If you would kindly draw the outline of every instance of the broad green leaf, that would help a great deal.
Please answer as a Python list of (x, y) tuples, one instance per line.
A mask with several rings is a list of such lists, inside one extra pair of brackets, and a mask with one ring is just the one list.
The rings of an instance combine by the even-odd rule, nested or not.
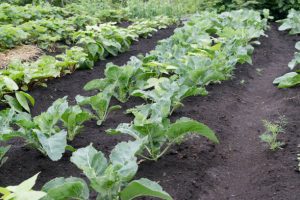
[(9, 105), (10, 107), (14, 109), (14, 110), (18, 112), (22, 112), (23, 111), (23, 107), (22, 106), (17, 99), (13, 97), (8, 95), (4, 95), (4, 97), (6, 101)]
[[(105, 121), (107, 117), (107, 116), (112, 109), (109, 108), (110, 101), (111, 99), (111, 95), (105, 92), (101, 92), (97, 94), (97, 95), (89, 97), (85, 97), (78, 95), (76, 96), (76, 100), (79, 105), (90, 105), (95, 112), (97, 113), (97, 117), (98, 121), (97, 120), (97, 125), (101, 125), (103, 121)], [(119, 108), (119, 106), (112, 106), (112, 108)]]
[[(12, 200), (10, 199), (19, 200), (39, 200), (43, 197), (47, 195), (46, 194), (45, 192), (37, 191), (32, 190), (32, 189), (35, 184), (38, 174), (36, 174), (36, 175), (29, 179), (16, 186), (9, 186), (5, 188), (8, 190), (4, 190), (5, 194), (5, 198), (2, 200)], [(9, 190), (10, 194), (8, 194), (8, 192)], [(0, 191), (1, 193), (1, 189)]]
[(65, 149), (67, 145), (67, 132), (63, 130), (60, 131), (60, 132), (48, 137), (38, 130), (36, 130), (36, 132), (38, 139), (46, 153), (52, 161), (58, 161), (62, 156), (65, 151)]
[(122, 108), (120, 105), (115, 105), (110, 107), (109, 106), (108, 113), (109, 113), (113, 111), (114, 111), (118, 110)]
[(15, 81), (14, 81), (10, 78), (6, 76), (2, 76), (2, 78), (6, 86), (10, 91), (14, 91), (19, 89), (19, 88)]
[(136, 162), (137, 158), (135, 156), (143, 147), (147, 140), (147, 138), (143, 138), (145, 139), (141, 139), (133, 141), (126, 142), (122, 142), (116, 145), (114, 149), (111, 151), (110, 158), (112, 165), (116, 166), (120, 166), (120, 169), (118, 169), (118, 172), (123, 180), (131, 180), (137, 172), (138, 166)]
[(105, 170), (102, 175), (94, 178), (90, 179), (92, 188), (99, 193), (97, 199), (113, 199), (118, 196), (118, 194), (122, 185), (122, 183), (117, 172), (115, 168), (117, 167), (110, 165), (105, 169)]
[(92, 44), (88, 44), (87, 47), (90, 54), (94, 57), (95, 57), (95, 56), (98, 52), (99, 48), (97, 44), (91, 43)]
[(171, 124), (166, 133), (170, 139), (175, 139), (184, 135), (188, 133), (193, 133), (198, 134), (205, 137), (213, 142), (218, 143), (220, 143), (219, 142), (214, 132), (209, 127), (204, 124), (194, 120), (186, 118), (182, 118), (178, 120), (175, 123)]
[(20, 91), (16, 93), (18, 93), (24, 95), (31, 104), (33, 107), (35, 104), (35, 99), (29, 94), (22, 91)]
[(81, 148), (72, 154), (71, 161), (73, 163), (80, 169), (83, 171), (88, 178), (94, 178), (101, 175), (107, 167), (107, 160), (102, 152), (98, 151), (91, 144), (85, 148)]
[(50, 136), (58, 131), (57, 124), (61, 119), (62, 115), (64, 114), (68, 107), (68, 103), (66, 99), (68, 97), (64, 97), (64, 98), (57, 99), (47, 110), (47, 111), (42, 113), (34, 118), (35, 125), (36, 124), (37, 124), (40, 131), (49, 136)]
[(98, 89), (104, 88), (103, 87), (103, 79), (95, 79), (89, 82), (84, 86), (84, 90), (87, 91)]
[(33, 98), (33, 97), (28, 94), (24, 92), (20, 91), (21, 92), (16, 92), (16, 97), (19, 103), (26, 111), (30, 112), (30, 109), (28, 103), (27, 99), (28, 100), (30, 101), (32, 105), (34, 105), (34, 101), (35, 102)]
[(47, 194), (48, 195), (41, 200), (67, 200), (71, 199), (84, 200), (88, 200), (89, 198), (89, 189), (86, 183), (83, 179), (73, 177), (67, 178), (59, 177), (61, 178), (56, 178), (48, 182), (43, 186), (42, 191), (46, 192)]
[(5, 198), (5, 200), (9, 198), (7, 197), (11, 194), (10, 191), (6, 188), (0, 187), (0, 194), (2, 194), (2, 199), (4, 200)]
[(92, 118), (92, 114), (80, 108), (80, 106), (76, 105), (77, 106), (72, 106), (68, 108), (62, 116), (61, 119), (63, 121), (64, 125), (68, 130), (68, 138), (69, 140), (73, 140), (83, 127), (82, 124), (86, 121)]
[(148, 196), (154, 197), (166, 200), (172, 200), (172, 198), (169, 194), (164, 191), (163, 190), (161, 186), (157, 183), (144, 178), (141, 179), (132, 181), (131, 183), (122, 190), (120, 194), (121, 200), (131, 200), (137, 198), (137, 197)]
[(289, 72), (291, 73), (288, 73), (280, 77), (276, 78), (273, 82), (273, 84), (278, 84), (278, 88), (287, 88), (292, 87), (296, 85), (300, 84), (300, 75), (298, 73), (294, 72)]
[(122, 133), (123, 134), (127, 134), (131, 136), (135, 139), (140, 139), (141, 137), (140, 133), (133, 128), (133, 126), (127, 123), (121, 123), (121, 125), (120, 123), (116, 129), (109, 129), (106, 131), (108, 134), (115, 135)]

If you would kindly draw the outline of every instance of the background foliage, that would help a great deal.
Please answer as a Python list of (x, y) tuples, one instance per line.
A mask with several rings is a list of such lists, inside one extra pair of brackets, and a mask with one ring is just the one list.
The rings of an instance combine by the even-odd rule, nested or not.
[(254, 0), (250, 1), (244, 0), (0, 0), (0, 3), (6, 2), (15, 4), (20, 5), (24, 5), (30, 3), (34, 4), (49, 3), (58, 6), (63, 6), (80, 7), (84, 10), (92, 10), (90, 11), (118, 8), (127, 9), (132, 17), (150, 17), (159, 15), (176, 16), (181, 16), (203, 10), (208, 9), (216, 8), (220, 11), (243, 8), (243, 7), (260, 9), (267, 8), (271, 10), (272, 14), (278, 17), (285, 16), (290, 8), (300, 9), (300, 0)]

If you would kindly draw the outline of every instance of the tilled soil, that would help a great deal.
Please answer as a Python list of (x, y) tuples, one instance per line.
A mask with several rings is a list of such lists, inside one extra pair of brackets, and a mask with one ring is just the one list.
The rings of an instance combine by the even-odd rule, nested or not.
[[(261, 38), (261, 45), (256, 47), (253, 58), (253, 66), (246, 64), (238, 66), (235, 75), (232, 80), (226, 81), (219, 85), (209, 86), (209, 95), (205, 97), (192, 97), (184, 101), (185, 106), (174, 113), (172, 118), (176, 119), (183, 116), (202, 121), (216, 131), (221, 143), (217, 145), (213, 145), (201, 137), (191, 136), (180, 145), (175, 146), (163, 157), (157, 162), (142, 162), (137, 177), (145, 177), (160, 182), (164, 189), (172, 195), (175, 200), (294, 200), (300, 199), (300, 175), (297, 169), (297, 155), (300, 151), (298, 147), (300, 143), (300, 121), (299, 108), (300, 102), (299, 89), (292, 89), (280, 90), (273, 86), (272, 81), (277, 77), (288, 72), (287, 64), (292, 58), (295, 51), (294, 46), (296, 42), (300, 37), (290, 36), (286, 33), (277, 31), (277, 25), (273, 24), (268, 32), (269, 38)], [(47, 109), (55, 99), (68, 95), (70, 102), (74, 102), (74, 98), (77, 94), (88, 95), (82, 89), (85, 83), (92, 79), (102, 77), (105, 64), (109, 61), (119, 65), (124, 64), (130, 56), (147, 52), (155, 47), (157, 41), (172, 35), (173, 27), (159, 32), (150, 39), (144, 39), (133, 45), (130, 51), (100, 63), (91, 71), (78, 71), (61, 79), (49, 81), (47, 88), (35, 88), (31, 92), (37, 101), (32, 114), (37, 114)], [(35, 150), (23, 146), (20, 140), (11, 141), (14, 145), (8, 154), (9, 159), (0, 170), (0, 185), (13, 185), (41, 171), (37, 186), (39, 187), (52, 178), (62, 176), (66, 177), (71, 176), (83, 177), (78, 169), (69, 161), (70, 153), (66, 153), (64, 157), (58, 162), (53, 162), (42, 156)], [(143, 102), (139, 99), (132, 99), (127, 103), (122, 105), (124, 109), (112, 113), (101, 127), (96, 126), (95, 122), (88, 122), (84, 131), (71, 144), (76, 148), (85, 146), (92, 142), (97, 149), (108, 153), (119, 141), (129, 139), (123, 136), (108, 136), (104, 134), (105, 129), (116, 127), (119, 123), (132, 121), (132, 117), (124, 114), (126, 109)], [(275, 152), (269, 151), (265, 145), (260, 142), (259, 136), (264, 130), (261, 119), (276, 120), (280, 115), (285, 115), (289, 122), (285, 132), (279, 138), (286, 143), (283, 149)]]

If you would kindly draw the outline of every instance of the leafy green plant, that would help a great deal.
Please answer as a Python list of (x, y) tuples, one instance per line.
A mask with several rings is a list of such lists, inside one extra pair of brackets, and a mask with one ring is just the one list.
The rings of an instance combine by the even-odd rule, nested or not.
[(74, 177), (64, 178), (65, 177), (60, 177), (52, 180), (48, 182), (42, 187), (42, 191), (46, 193), (46, 194), (47, 195), (40, 200), (58, 200), (69, 199), (88, 200), (89, 198), (89, 189), (86, 183), (83, 179)]
[[(71, 146), (67, 145), (67, 139), (72, 140), (78, 134), (82, 127), (82, 123), (89, 119), (93, 116), (86, 111), (83, 110), (78, 106), (69, 107), (65, 96), (64, 98), (58, 99), (49, 107), (47, 111), (40, 114), (33, 118), (29, 113), (23, 112), (16, 112), (13, 108), (4, 110), (0, 112), (0, 124), (2, 125), (0, 131), (0, 140), (5, 141), (19, 137), (25, 140), (26, 144), (38, 150), (52, 160), (55, 161), (59, 160), (66, 149), (71, 151), (75, 150)], [(67, 128), (68, 132), (60, 128), (59, 125), (62, 121), (64, 126)]]
[(277, 78), (273, 81), (273, 84), (279, 85), (276, 87), (281, 88), (289, 88), (297, 85), (300, 84), (300, 75), (296, 72), (289, 72), (282, 76)]
[(282, 24), (281, 25), (279, 28), (280, 31), (283, 31), (290, 30), (289, 34), (296, 34), (300, 33), (300, 24), (299, 26), (300, 20), (300, 16), (299, 18), (300, 11), (296, 11), (295, 9), (291, 9), (288, 14), (287, 18), (277, 21)]
[(20, 88), (19, 87), (15, 81), (11, 78), (7, 76), (3, 75), (2, 76), (0, 72), (0, 98), (2, 99), (5, 94), (16, 91)]
[(180, 17), (184, 16), (188, 14), (192, 14), (206, 9), (213, 8), (218, 2), (222, 2), (219, 0), (204, 1), (190, 0), (166, 0), (168, 1), (160, 0), (150, 0), (146, 1), (132, 0), (126, 0), (128, 10), (131, 17), (144, 18), (151, 18), (157, 16), (164, 15), (162, 16)]
[(65, 54), (60, 54), (55, 57), (61, 61), (57, 63), (57, 67), (58, 66), (63, 69), (70, 70), (71, 73), (77, 69), (92, 69), (94, 65), (94, 63), (93, 61), (88, 59), (88, 54), (84, 52), (84, 49), (80, 47), (75, 46), (68, 50), (66, 50)]
[(280, 14), (285, 13), (291, 9), (295, 9), (299, 10), (300, 8), (300, 1), (298, 0), (275, 0), (275, 2), (265, 0), (264, 2), (264, 6), (270, 8), (273, 12), (278, 13)]
[[(40, 42), (45, 48), (62, 39), (66, 42), (76, 42), (83, 47), (74, 46), (63, 53), (56, 56), (42, 56), (36, 61), (31, 63), (27, 62), (15, 61), (10, 62), (6, 68), (0, 71), (0, 99), (6, 94), (12, 93), (19, 89), (26, 91), (30, 85), (35, 83), (45, 85), (45, 80), (58, 77), (72, 72), (77, 69), (89, 69), (93, 67), (95, 61), (99, 59), (104, 59), (109, 55), (115, 55), (128, 49), (133, 41), (139, 37), (149, 34), (155, 30), (160, 28), (164, 28), (168, 25), (175, 22), (168, 18), (163, 18), (163, 21), (159, 18), (151, 20), (141, 20), (126, 28), (122, 28), (109, 23), (92, 26), (87, 26), (85, 31), (74, 31), (79, 27), (85, 26), (85, 20), (89, 21), (89, 17), (81, 19), (79, 16), (67, 18), (65, 22), (61, 19), (57, 20), (53, 19), (49, 20), (29, 21), (25, 24), (22, 24), (22, 31), (32, 32), (28, 41), (35, 42)], [(147, 29), (148, 26), (154, 27), (151, 30)], [(75, 41), (70, 41), (72, 37)], [(53, 20), (56, 22), (51, 24)], [(93, 23), (92, 20), (88, 23)], [(52, 30), (50, 33), (48, 29)]]
[(138, 169), (137, 159), (135, 155), (142, 150), (145, 142), (145, 138), (140, 140), (126, 142), (122, 142), (116, 145), (114, 149), (112, 150), (108, 160), (101, 151), (98, 151), (91, 145), (87, 147), (79, 149), (72, 154), (71, 161), (80, 169), (81, 169), (90, 182), (91, 187), (98, 193), (97, 199), (114, 199), (129, 200), (137, 197), (146, 196), (150, 196), (168, 200), (172, 199), (170, 195), (163, 191), (161, 187), (157, 183), (144, 178), (137, 180), (132, 180)]
[(29, 101), (31, 105), (34, 106), (35, 102), (34, 98), (30, 95), (29, 94), (22, 91), (19, 91), (15, 93), (15, 98), (11, 96), (7, 95), (4, 96), (6, 102), (10, 107), (19, 112), (21, 112), (25, 109), (28, 112), (30, 112)]
[(113, 106), (110, 106), (111, 95), (105, 92), (101, 92), (97, 94), (97, 95), (89, 97), (85, 97), (78, 95), (76, 96), (76, 100), (79, 105), (88, 105), (95, 111), (97, 120), (97, 125), (101, 125), (106, 119), (108, 115), (110, 112), (121, 108), (121, 107), (117, 105)]
[(173, 18), (172, 18), (165, 16), (158, 16), (151, 19), (135, 19), (133, 24), (129, 26), (128, 27), (127, 29), (137, 34), (141, 37), (146, 38), (153, 35), (151, 34), (159, 29), (163, 29), (166, 28), (170, 25), (175, 23), (177, 21)]
[(284, 130), (284, 126), (286, 126), (287, 122), (286, 118), (283, 115), (278, 121), (274, 122), (275, 123), (265, 120), (263, 120), (264, 126), (266, 130), (263, 134), (260, 135), (260, 138), (262, 142), (266, 143), (269, 147), (270, 150), (274, 151), (281, 148), (284, 144), (283, 142), (278, 141), (278, 135), (285, 132)]
[(105, 74), (105, 78), (101, 79), (96, 79), (89, 82), (84, 86), (84, 90), (88, 91), (93, 90), (103, 91), (104, 92), (110, 94), (122, 102), (126, 102), (129, 96), (129, 91), (132, 90), (131, 87), (131, 79), (134, 73), (134, 68), (130, 66), (128, 66), (120, 67), (112, 64), (108, 64), (106, 67), (104, 74)]
[(71, 13), (64, 9), (47, 4), (39, 5), (35, 5), (29, 4), (20, 6), (7, 3), (4, 3), (5, 0), (1, 0), (0, 11), (0, 24), (3, 25), (7, 24), (18, 25), (22, 24), (29, 21), (34, 20), (45, 18), (47, 19), (55, 17), (58, 18), (62, 18), (67, 17), (71, 15)]
[(4, 187), (0, 187), (0, 194), (4, 195), (1, 198), (1, 199), (6, 200), (21, 200), (19, 199), (26, 200), (39, 200), (45, 196), (46, 196), (46, 193), (41, 191), (35, 191), (32, 189), (35, 184), (38, 174), (36, 174), (36, 175), (24, 181), (18, 185), (16, 186), (10, 186), (3, 188)]
[(73, 38), (77, 41), (77, 44), (84, 45), (87, 49), (90, 55), (97, 58), (103, 59), (109, 55), (116, 56), (119, 52), (123, 52), (128, 49), (132, 41), (139, 37), (137, 34), (127, 29), (118, 27), (110, 23), (105, 23), (107, 24), (102, 24), (98, 26), (88, 26), (85, 31), (80, 31), (74, 34)]
[[(138, 166), (136, 155), (139, 151), (142, 151), (146, 140), (146, 138), (140, 140), (118, 143), (111, 152), (108, 160), (101, 151), (97, 151), (92, 145), (79, 149), (72, 154), (71, 161), (80, 169), (81, 169), (90, 182), (90, 186), (98, 193), (97, 199), (103, 199), (112, 200), (110, 199), (130, 200), (138, 197), (149, 196), (168, 200), (172, 200), (171, 196), (163, 190), (159, 184), (144, 178), (137, 180), (132, 180), (137, 172)], [(63, 177), (56, 178), (47, 182), (40, 191), (31, 190), (35, 184), (38, 174), (36, 175), (16, 186), (0, 187), (1, 199), (6, 200), (18, 199), (27, 200), (54, 200), (69, 199), (88, 200), (90, 194), (89, 187), (83, 179), (74, 177), (65, 178)]]
[(37, 178), (39, 174), (36, 175), (16, 186), (0, 187), (0, 193), (2, 195), (1, 199), (6, 200), (57, 200), (68, 199), (89, 200), (89, 189), (86, 183), (83, 179), (72, 177), (67, 178), (59, 177), (61, 178), (56, 178), (48, 182), (43, 186), (41, 191), (36, 191), (32, 189), (36, 182)]
[(9, 157), (5, 157), (5, 155), (9, 150), (11, 146), (1, 146), (0, 149), (0, 167), (5, 163), (8, 158)]
[(4, 25), (0, 27), (0, 51), (2, 51), (8, 48), (10, 48), (14, 47), (19, 44), (20, 44), (26, 40), (28, 38), (29, 34), (25, 32), (21, 29), (17, 27), (13, 27), (12, 25)]
[[(191, 96), (202, 95), (200, 94), (204, 95), (207, 93), (203, 89), (195, 87), (190, 87), (186, 85), (180, 85), (177, 81), (173, 81), (170, 79), (162, 77), (163, 78), (150, 78), (142, 89), (136, 90), (131, 93), (132, 96), (136, 96), (141, 97), (147, 100), (150, 100), (154, 102), (166, 102), (167, 105), (173, 109), (170, 111), (170, 115), (176, 109), (184, 105), (180, 102), (185, 98)], [(163, 110), (170, 110), (167, 108)], [(149, 89), (154, 88), (151, 90)]]
[[(280, 27), (279, 26), (279, 30), (284, 31), (289, 30), (290, 35), (291, 34), (299, 34), (300, 32), (300, 16), (299, 18), (300, 11), (296, 11), (295, 9), (291, 9), (286, 19), (280, 20), (279, 19), (279, 23), (282, 23)], [(276, 84), (278, 88), (287, 88), (295, 86), (299, 84), (300, 82), (300, 76), (297, 71), (295, 72), (291, 72), (284, 74), (284, 75), (277, 78), (273, 81), (273, 84)], [(294, 59), (289, 62), (288, 67), (292, 70), (300, 64), (300, 52), (295, 52)], [(296, 42), (295, 48), (299, 51), (300, 51), (300, 42)]]
[(172, 123), (166, 117), (162, 121), (150, 122), (146, 124), (131, 124), (125, 123), (121, 124), (115, 129), (110, 129), (106, 131), (110, 134), (127, 134), (138, 140), (146, 138), (146, 142), (145, 146), (146, 152), (139, 153), (140, 156), (146, 159), (153, 160), (157, 160), (167, 152), (167, 151), (173, 144), (181, 142), (188, 133), (194, 133), (205, 137), (211, 141), (216, 143), (220, 143), (215, 135), (215, 134), (210, 128), (203, 124), (194, 120), (187, 118), (182, 118), (173, 123)]
[(68, 140), (73, 140), (78, 133), (80, 132), (83, 127), (83, 125), (82, 124), (93, 117), (90, 112), (88, 112), (80, 108), (80, 106), (76, 105), (77, 106), (72, 106), (66, 109), (64, 113), (61, 116), (61, 121), (63, 121), (64, 125), (64, 127), (66, 127), (68, 131)]

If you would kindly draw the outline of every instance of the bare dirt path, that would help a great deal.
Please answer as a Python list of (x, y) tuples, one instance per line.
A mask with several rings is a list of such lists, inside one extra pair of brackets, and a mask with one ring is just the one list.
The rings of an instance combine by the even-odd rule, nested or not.
[[(275, 30), (278, 28), (272, 25), (272, 29), (268, 32), (269, 38), (263, 38), (261, 41), (262, 45), (258, 47), (254, 55), (253, 62), (253, 66), (247, 66), (241, 71), (243, 75), (238, 77), (234, 82), (241, 85), (240, 90), (235, 91), (231, 91), (239, 103), (229, 103), (226, 110), (232, 115), (230, 128), (232, 132), (227, 135), (221, 134), (225, 137), (221, 145), (217, 147), (219, 152), (224, 152), (224, 165), (217, 166), (216, 175), (218, 177), (216, 190), (210, 191), (208, 197), (204, 195), (203, 199), (247, 199), (300, 199), (300, 174), (294, 171), (297, 165), (296, 159), (297, 145), (300, 144), (298, 128), (299, 124), (299, 106), (289, 100), (297, 98), (299, 94), (299, 90), (279, 90), (272, 85), (272, 81), (277, 77), (287, 71), (287, 63), (291, 60), (294, 50), (295, 38), (286, 36), (286, 33), (281, 33)], [(289, 122), (286, 133), (282, 138), (288, 145), (281, 151), (273, 153), (268, 151), (264, 145), (259, 141), (259, 135), (264, 131), (261, 121), (262, 119), (275, 120), (281, 115), (286, 115)], [(226, 100), (231, 98), (221, 97)], [(223, 105), (221, 102), (216, 105)], [(244, 85), (241, 83), (245, 81)]]

